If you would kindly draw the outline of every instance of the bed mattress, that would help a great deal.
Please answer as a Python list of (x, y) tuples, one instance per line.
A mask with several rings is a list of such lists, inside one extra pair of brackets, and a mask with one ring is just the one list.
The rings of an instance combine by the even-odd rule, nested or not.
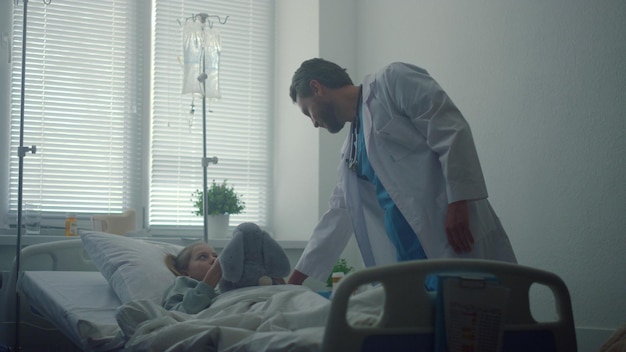
[(19, 280), (17, 288), (21, 295), (27, 299), (32, 314), (38, 315), (49, 321), (66, 336), (79, 347), (86, 348), (91, 345), (106, 344), (110, 342), (112, 333), (118, 329), (115, 313), (121, 303), (116, 295), (100, 272), (40, 271), (24, 271)]

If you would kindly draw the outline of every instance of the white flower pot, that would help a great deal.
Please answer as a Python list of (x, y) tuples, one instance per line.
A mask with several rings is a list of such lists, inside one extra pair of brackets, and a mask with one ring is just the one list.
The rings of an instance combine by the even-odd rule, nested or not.
[(229, 214), (221, 214), (217, 215), (208, 215), (207, 222), (208, 228), (207, 226), (208, 238), (223, 239), (228, 237)]

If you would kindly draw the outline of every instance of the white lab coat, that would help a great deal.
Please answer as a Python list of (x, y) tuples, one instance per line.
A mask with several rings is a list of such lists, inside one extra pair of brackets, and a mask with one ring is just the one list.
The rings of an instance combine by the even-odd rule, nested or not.
[[(376, 174), (418, 237), (428, 258), (481, 258), (516, 262), (509, 240), (496, 215), (487, 200), (487, 191), (469, 125), (447, 95), (425, 70), (409, 64), (393, 63), (376, 74), (365, 77), (363, 84), (362, 122), (367, 155)], [(368, 181), (360, 179), (347, 166), (345, 160), (349, 152), (350, 133), (342, 149), (342, 158), (338, 168), (339, 181), (330, 198), (329, 208), (315, 229), (296, 267), (298, 271), (324, 282), (352, 234), (355, 233), (364, 262), (368, 267), (396, 262), (396, 252), (385, 232), (383, 212), (378, 203), (373, 185)], [(468, 200), (470, 227), (476, 243), (470, 253), (456, 254), (447, 241), (445, 222), (448, 204), (460, 200)]]

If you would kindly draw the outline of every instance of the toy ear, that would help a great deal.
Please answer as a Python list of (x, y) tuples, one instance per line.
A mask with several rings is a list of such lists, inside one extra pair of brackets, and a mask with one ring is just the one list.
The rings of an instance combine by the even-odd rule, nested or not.
[(233, 237), (224, 248), (219, 256), (219, 258), (222, 270), (222, 278), (232, 282), (238, 282), (242, 279), (244, 264), (244, 233), (237, 227), (233, 232)]
[(267, 232), (263, 231), (263, 249), (264, 265), (270, 275), (276, 278), (283, 278), (290, 274), (291, 268), (289, 260), (282, 248)]

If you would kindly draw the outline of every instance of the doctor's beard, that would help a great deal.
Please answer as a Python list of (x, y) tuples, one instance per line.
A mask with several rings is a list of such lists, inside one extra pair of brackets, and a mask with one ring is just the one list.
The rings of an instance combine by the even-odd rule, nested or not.
[(335, 134), (341, 131), (345, 125), (345, 121), (338, 119), (336, 114), (334, 110), (334, 106), (330, 103), (326, 103), (321, 106), (319, 116), (323, 117), (322, 124), (323, 122), (323, 127), (327, 129), (331, 134)]

